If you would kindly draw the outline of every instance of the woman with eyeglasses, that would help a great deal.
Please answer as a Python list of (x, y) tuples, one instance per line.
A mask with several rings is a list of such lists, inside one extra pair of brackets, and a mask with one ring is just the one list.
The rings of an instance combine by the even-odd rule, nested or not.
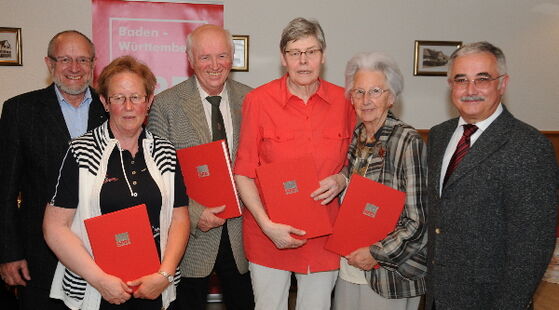
[[(260, 198), (255, 181), (256, 176), (255, 169), (261, 165), (311, 156), (316, 164), (320, 185), (310, 196), (323, 204), (333, 223), (339, 207), (336, 197), (346, 186), (346, 179), (340, 173), (345, 164), (350, 135), (353, 128), (354, 113), (350, 103), (344, 96), (343, 89), (320, 78), (321, 70), (324, 63), (326, 45), (323, 32), (318, 22), (297, 17), (289, 23), (283, 31), (280, 42), (281, 63), (285, 67), (287, 74), (256, 89), (247, 95), (243, 104), (243, 120), (234, 173), (241, 198), (249, 211), (244, 214), (243, 238), (245, 250), (249, 263), (256, 305), (256, 309), (287, 309), (291, 275), (295, 274), (297, 281), (297, 309), (330, 309), (331, 293), (335, 283), (339, 266), (339, 257), (323, 248), (328, 237), (305, 239), (305, 233), (300, 228), (274, 222), (270, 219)], [(294, 235), (303, 238), (297, 240)]]
[[(174, 148), (169, 141), (156, 136), (142, 128), (153, 100), (156, 81), (155, 77), (148, 67), (130, 56), (123, 56), (112, 61), (101, 73), (98, 81), (100, 98), (110, 117), (107, 122), (71, 142), (62, 164), (55, 193), (45, 212), (43, 229), (47, 243), (59, 259), (51, 291), (51, 297), (61, 299), (72, 309), (167, 309), (175, 297), (175, 279), (181, 279), (177, 266), (184, 252), (189, 233), (189, 223), (187, 209), (188, 199)], [(161, 264), (159, 271), (125, 283), (119, 278), (104, 272), (94, 261), (84, 224), (85, 219), (134, 206), (145, 204)]]
[(421, 137), (414, 128), (396, 118), (390, 110), (403, 90), (403, 77), (396, 63), (389, 56), (379, 53), (362, 53), (356, 55), (347, 62), (345, 77), (346, 93), (354, 106), (359, 122), (354, 132), (348, 153), (349, 173), (360, 175), (406, 193), (405, 205), (396, 227), (387, 237), (377, 243), (356, 250), (341, 259), (339, 276), (336, 286), (334, 301), (334, 309), (417, 310), (421, 295), (425, 293), (426, 255), (427, 236), (425, 223), (426, 211), (426, 182), (427, 178), (426, 147)]

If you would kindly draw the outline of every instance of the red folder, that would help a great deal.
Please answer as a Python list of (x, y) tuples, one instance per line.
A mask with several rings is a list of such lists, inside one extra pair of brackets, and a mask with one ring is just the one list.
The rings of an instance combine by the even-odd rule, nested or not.
[(356, 174), (354, 174), (351, 178), (348, 188), (333, 228), (333, 232), (330, 236), (325, 246), (326, 249), (343, 256), (347, 255), (359, 248), (372, 245), (377, 242), (383, 239), (395, 229), (398, 220), (402, 212), (406, 198), (405, 193)]
[(145, 204), (132, 207), (84, 220), (85, 225), (96, 264), (106, 273), (119, 277), (125, 282), (137, 279), (148, 274), (156, 273), (159, 269), (160, 263)]
[(224, 140), (221, 140), (178, 150), (177, 155), (181, 168), (187, 191), (188, 196), (205, 207), (217, 207), (225, 205), (225, 210), (215, 215), (224, 219), (238, 217), (242, 214), (238, 195), (233, 178), (231, 165), (228, 150)]
[(298, 229), (304, 230), (307, 233), (303, 236), (291, 235), (295, 238), (302, 239), (307, 239), (330, 234), (332, 230), (330, 219), (325, 207), (310, 197), (311, 193), (320, 187), (315, 165), (313, 160), (309, 157), (285, 162), (281, 162), (259, 166), (256, 170), (261, 199), (263, 201), (269, 217), (274, 222), (286, 224)]

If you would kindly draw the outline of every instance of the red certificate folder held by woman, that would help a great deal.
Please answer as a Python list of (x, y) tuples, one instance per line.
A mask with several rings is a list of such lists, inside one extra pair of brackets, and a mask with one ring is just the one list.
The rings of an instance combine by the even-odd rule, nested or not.
[(237, 191), (234, 184), (228, 150), (224, 140), (220, 140), (214, 142), (177, 150), (177, 157), (180, 163), (182, 172), (186, 187), (188, 196), (200, 204), (206, 207), (217, 207), (225, 205), (225, 210), (215, 215), (224, 219), (241, 216), (241, 209)]
[(125, 282), (137, 279), (146, 275), (158, 272), (160, 263), (154, 239), (145, 204), (132, 207), (84, 220), (85, 225), (93, 253), (95, 263), (106, 273), (119, 277)]
[(332, 230), (330, 219), (325, 207), (310, 197), (311, 193), (319, 188), (319, 182), (314, 161), (309, 157), (289, 161), (263, 165), (256, 169), (257, 179), (261, 197), (269, 217), (272, 221), (277, 223), (286, 224), (298, 229), (304, 230), (306, 234), (302, 236), (292, 235), (294, 238), (303, 239), (307, 239), (330, 234)]
[(330, 236), (325, 246), (326, 249), (343, 256), (347, 255), (359, 248), (369, 246), (383, 239), (391, 232), (395, 229), (398, 220), (402, 212), (405, 202), (405, 193), (356, 174), (353, 174), (351, 179), (337, 218), (333, 228), (333, 232)]

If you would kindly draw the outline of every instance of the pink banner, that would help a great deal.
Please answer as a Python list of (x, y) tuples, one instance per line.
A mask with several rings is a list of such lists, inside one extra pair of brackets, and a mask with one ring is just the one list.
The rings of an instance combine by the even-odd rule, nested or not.
[(192, 74), (187, 62), (185, 40), (187, 35), (194, 29), (203, 24), (210, 24), (223, 25), (223, 5), (150, 2), (134, 2), (114, 0), (92, 0), (93, 16), (93, 40), (96, 46), (97, 61), (95, 71), (96, 77), (100, 74), (101, 70), (115, 58), (125, 55), (131, 55), (147, 64), (157, 77), (158, 84), (156, 89), (156, 93), (182, 82)]

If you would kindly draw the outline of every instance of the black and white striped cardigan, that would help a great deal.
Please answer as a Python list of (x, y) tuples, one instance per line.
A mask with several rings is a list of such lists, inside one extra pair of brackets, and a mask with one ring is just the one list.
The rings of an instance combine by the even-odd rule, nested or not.
[[(114, 148), (119, 143), (116, 139), (110, 138), (107, 121), (100, 126), (71, 142), (66, 156), (73, 156), (78, 164), (79, 168), (79, 203), (71, 227), (72, 231), (81, 239), (86, 250), (91, 254), (91, 249), (83, 221), (89, 218), (101, 215), (99, 202), (100, 198), (100, 192), (106, 173), (108, 160)], [(162, 255), (164, 255), (168, 234), (162, 232), (168, 232), (170, 225), (174, 200), (174, 175), (176, 167), (176, 154), (173, 145), (167, 140), (154, 135), (146, 130), (146, 137), (143, 141), (142, 146), (144, 151), (147, 168), (160, 190), (162, 198), (162, 203), (160, 215), (160, 247)], [(69, 270), (59, 262), (53, 280), (50, 293), (50, 297), (63, 300), (70, 309), (78, 309), (95, 310), (99, 309), (101, 297), (100, 293), (82, 278)], [(170, 285), (162, 294), (163, 308), (166, 309), (175, 298), (175, 285)]]

